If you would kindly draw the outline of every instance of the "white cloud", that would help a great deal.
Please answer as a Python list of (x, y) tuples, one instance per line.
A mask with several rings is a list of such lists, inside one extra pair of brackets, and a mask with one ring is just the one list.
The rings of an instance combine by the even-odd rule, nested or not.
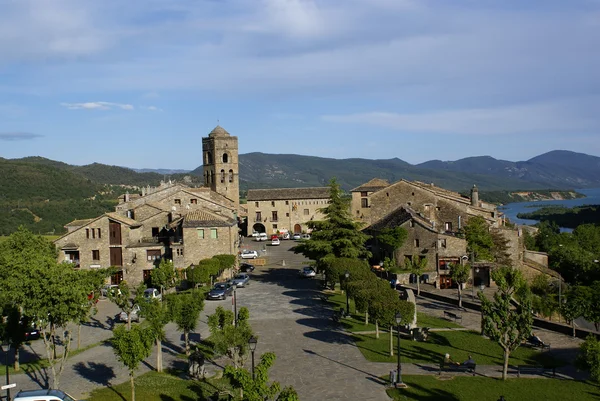
[[(371, 125), (406, 132), (420, 132), (442, 134), (490, 135), (570, 133), (596, 133), (600, 124), (600, 117), (595, 113), (580, 109), (582, 99), (577, 99), (564, 102), (553, 102), (492, 108), (479, 108), (413, 113), (404, 113), (376, 111), (343, 115), (326, 115), (321, 117), (325, 121), (338, 123)], [(599, 102), (600, 98), (596, 97), (584, 100), (592, 104)]]
[(61, 103), (61, 105), (69, 109), (74, 110), (80, 109), (95, 110), (109, 110), (111, 109), (134, 110), (134, 106), (130, 104), (123, 104), (119, 103), (107, 102), (99, 101), (101, 102), (95, 102), (73, 103)]
[(154, 106), (142, 106), (142, 108), (147, 110), (152, 111), (160, 112), (164, 111), (164, 110), (158, 107)]
[(23, 132), (0, 132), (0, 140), (5, 141), (19, 141), (37, 139), (35, 138), (43, 137), (43, 135), (31, 133)]

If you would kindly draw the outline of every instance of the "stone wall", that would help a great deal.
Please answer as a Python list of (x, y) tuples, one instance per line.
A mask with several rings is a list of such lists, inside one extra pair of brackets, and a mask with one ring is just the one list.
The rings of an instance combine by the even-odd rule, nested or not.
[[(196, 264), (201, 260), (210, 258), (218, 254), (231, 254), (236, 255), (238, 251), (237, 248), (238, 230), (237, 225), (229, 227), (214, 227), (217, 231), (217, 238), (211, 238), (211, 227), (192, 227), (183, 229), (184, 241), (184, 256), (182, 260), (175, 259), (173, 263), (177, 263), (176, 268), (185, 268), (192, 264)], [(204, 229), (204, 238), (197, 232)]]
[[(278, 200), (248, 201), (247, 206), (248, 212), (248, 217), (247, 236), (251, 235), (256, 224), (262, 224), (265, 228), (267, 234), (275, 234), (279, 231), (287, 231), (294, 234), (296, 228), (300, 227), (300, 232), (309, 232), (307, 222), (314, 220), (322, 220), (325, 216), (318, 210), (326, 207), (329, 201), (328, 197), (320, 199), (300, 199)], [(256, 214), (259, 210), (261, 214), (260, 222), (256, 218)], [(277, 212), (277, 220), (273, 220), (273, 212)]]
[(524, 250), (523, 255), (523, 260), (526, 262), (533, 262), (537, 264), (541, 265), (545, 267), (548, 267), (548, 254), (544, 252), (538, 252), (526, 250)]

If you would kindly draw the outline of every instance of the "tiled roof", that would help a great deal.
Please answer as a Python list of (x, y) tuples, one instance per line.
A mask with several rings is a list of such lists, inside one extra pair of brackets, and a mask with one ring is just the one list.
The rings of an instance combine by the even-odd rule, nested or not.
[(287, 188), (265, 189), (248, 189), (247, 201), (281, 200), (313, 199), (328, 199), (330, 195), (330, 187), (309, 187), (307, 188)]
[(105, 215), (111, 219), (116, 220), (127, 225), (132, 226), (141, 226), (142, 224), (132, 219), (121, 215), (115, 212), (110, 212)]
[(74, 220), (66, 224), (65, 227), (79, 227), (87, 224), (96, 219), (81, 219), (79, 220)]
[(77, 244), (71, 243), (65, 243), (61, 248), (61, 250), (75, 250), (79, 249), (79, 246)]
[(223, 128), (219, 125), (218, 125), (209, 133), (209, 137), (222, 136), (230, 136), (230, 134)]
[(237, 221), (234, 219), (225, 217), (215, 216), (204, 211), (200, 210), (196, 210), (190, 212), (184, 216), (184, 220), (183, 225), (184, 228), (203, 227), (230, 227), (236, 225)]
[(363, 184), (358, 187), (351, 190), (351, 192), (373, 192), (387, 187), (391, 184), (386, 180), (378, 178), (374, 178), (367, 182), (367, 183)]

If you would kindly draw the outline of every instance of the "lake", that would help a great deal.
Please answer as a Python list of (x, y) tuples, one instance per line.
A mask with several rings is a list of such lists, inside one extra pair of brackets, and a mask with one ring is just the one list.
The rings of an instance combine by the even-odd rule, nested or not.
[[(592, 204), (600, 205), (600, 188), (593, 188), (591, 189), (578, 189), (576, 191), (585, 195), (585, 198), (562, 200), (540, 201), (519, 202), (506, 204), (498, 208), (500, 209), (511, 222), (519, 224), (532, 225), (537, 224), (537, 220), (520, 219), (515, 216), (520, 213), (525, 213), (530, 212), (545, 206), (554, 206), (558, 205), (567, 207), (571, 207)], [(564, 229), (567, 231), (573, 231), (570, 229)]]

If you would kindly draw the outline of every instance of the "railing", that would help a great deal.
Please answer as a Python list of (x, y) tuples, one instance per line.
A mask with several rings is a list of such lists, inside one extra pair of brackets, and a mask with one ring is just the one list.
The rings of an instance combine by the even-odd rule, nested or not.
[(158, 243), (160, 242), (158, 237), (143, 237), (140, 239), (140, 243)]

